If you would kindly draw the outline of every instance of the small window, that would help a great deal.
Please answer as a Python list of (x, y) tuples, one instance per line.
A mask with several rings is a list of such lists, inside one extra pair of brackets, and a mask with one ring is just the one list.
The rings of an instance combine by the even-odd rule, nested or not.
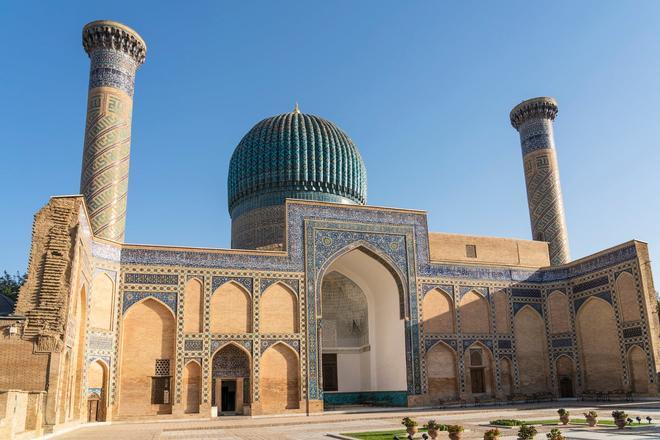
[(157, 359), (155, 362), (155, 372), (154, 376), (161, 377), (171, 376), (170, 375), (170, 360), (168, 359)]
[(475, 366), (479, 367), (483, 365), (482, 354), (481, 350), (479, 349), (471, 349), (470, 352), (470, 362), (471, 366)]
[(466, 257), (471, 258), (477, 258), (477, 256), (476, 245), (471, 244), (467, 244), (469, 245), (466, 245)]
[(170, 377), (152, 377), (152, 404), (170, 404)]

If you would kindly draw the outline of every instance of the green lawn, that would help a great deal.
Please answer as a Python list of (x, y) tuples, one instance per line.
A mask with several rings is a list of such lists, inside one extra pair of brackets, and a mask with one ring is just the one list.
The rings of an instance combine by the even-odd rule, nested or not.
[[(361, 440), (392, 440), (394, 435), (396, 435), (405, 440), (407, 433), (405, 429), (401, 430), (377, 431), (370, 432), (348, 433), (342, 433), (341, 435)], [(418, 431), (420, 432), (424, 432), (427, 430), (423, 428)]]

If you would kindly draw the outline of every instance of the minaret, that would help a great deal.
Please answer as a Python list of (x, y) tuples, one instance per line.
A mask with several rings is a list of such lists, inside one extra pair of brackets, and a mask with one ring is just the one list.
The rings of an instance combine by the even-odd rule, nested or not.
[(558, 106), (555, 98), (539, 97), (524, 101), (513, 108), (510, 114), (510, 122), (520, 135), (532, 232), (534, 240), (549, 242), (550, 261), (553, 266), (570, 262), (568, 239), (553, 131), (553, 122), (558, 112)]
[(127, 26), (111, 21), (95, 21), (84, 26), (82, 35), (83, 47), (91, 59), (87, 113), (80, 190), (85, 198), (94, 234), (100, 237), (120, 242), (124, 241), (130, 151), (132, 110), (135, 74), (146, 58), (146, 44), (136, 32)]

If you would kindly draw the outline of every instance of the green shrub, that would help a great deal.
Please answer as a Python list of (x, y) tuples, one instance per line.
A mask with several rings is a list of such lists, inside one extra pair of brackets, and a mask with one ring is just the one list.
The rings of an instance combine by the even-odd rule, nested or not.
[(616, 410), (611, 412), (611, 414), (614, 419), (625, 419), (629, 416), (628, 415), (625, 411), (620, 410)]
[(459, 433), (464, 431), (464, 427), (460, 425), (447, 425), (447, 430), (449, 434)]
[(528, 425), (522, 424), (518, 432), (518, 439), (521, 440), (532, 440), (537, 433), (537, 429), (533, 425)]
[(557, 414), (558, 413), (560, 417), (565, 415), (567, 416), (571, 414), (566, 410), (564, 408), (560, 408), (562, 409), (557, 410)]
[(546, 436), (548, 440), (566, 440), (559, 429), (555, 428), (553, 428), (550, 432), (546, 434)]
[(524, 422), (520, 420), (514, 419), (498, 419), (488, 422), (492, 425), (503, 426), (520, 426), (524, 424)]
[(488, 430), (484, 434), (484, 440), (496, 440), (501, 434), (500, 430), (496, 428)]
[(418, 422), (413, 419), (409, 417), (404, 417), (401, 423), (407, 428), (415, 427), (418, 426)]
[(436, 422), (435, 420), (429, 420), (426, 425), (423, 426), (428, 430), (445, 431), (447, 430), (447, 426)]

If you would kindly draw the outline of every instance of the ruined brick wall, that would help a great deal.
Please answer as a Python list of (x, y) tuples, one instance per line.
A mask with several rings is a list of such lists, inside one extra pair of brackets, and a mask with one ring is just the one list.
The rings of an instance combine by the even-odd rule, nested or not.
[(37, 338), (38, 351), (60, 351), (66, 326), (76, 240), (78, 235), (79, 211), (82, 205), (80, 198), (54, 198), (36, 214), (33, 226), (32, 241), (27, 281), (21, 288), (15, 313), (27, 317), (23, 333), (25, 339)]
[[(82, 197), (54, 197), (35, 216), (32, 234), (32, 242), (26, 283), (21, 288), (15, 311), (16, 321), (2, 323), (14, 326), (18, 331), (10, 336), (9, 329), (3, 329), (0, 339), (0, 391), (9, 389), (44, 393), (44, 408), (35, 417), (36, 423), (44, 422), (51, 430), (53, 425), (78, 419), (83, 416), (81, 398), (84, 381), (84, 337), (87, 326), (86, 319), (77, 319), (72, 313), (78, 292), (88, 288), (92, 265), (90, 248), (91, 236)], [(75, 377), (76, 386), (68, 390), (68, 398), (63, 395), (68, 389), (62, 384), (71, 377)], [(67, 361), (74, 349), (80, 362), (76, 366)], [(75, 408), (65, 411), (66, 405), (56, 402), (75, 401)], [(87, 299), (79, 307), (88, 308)]]

